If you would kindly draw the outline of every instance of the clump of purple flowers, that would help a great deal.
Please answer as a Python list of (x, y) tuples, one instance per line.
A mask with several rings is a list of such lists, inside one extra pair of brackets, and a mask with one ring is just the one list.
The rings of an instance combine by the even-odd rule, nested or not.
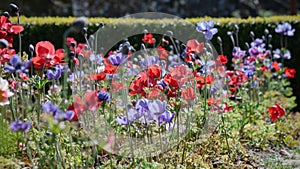
[(63, 71), (64, 71), (64, 67), (61, 65), (57, 65), (56, 67), (55, 65), (55, 70), (47, 70), (46, 75), (49, 80), (56, 80), (60, 78)]
[(128, 110), (128, 114), (125, 116), (120, 116), (116, 118), (117, 123), (121, 125), (127, 125), (132, 124), (135, 120), (139, 120), (141, 123), (146, 124), (151, 123), (149, 122), (155, 121), (159, 124), (162, 124), (163, 122), (167, 123), (171, 123), (171, 122), (174, 117), (174, 113), (172, 113), (166, 109), (166, 105), (165, 101), (157, 100), (150, 101), (150, 100), (145, 99), (141, 99), (136, 102), (135, 109), (129, 106)]
[(123, 63), (127, 60), (128, 56), (122, 53), (116, 53), (118, 54), (114, 54), (110, 55), (108, 59), (112, 65), (117, 66)]
[(214, 37), (212, 36), (218, 32), (219, 31), (215, 28), (214, 27), (214, 21), (210, 20), (212, 21), (205, 22), (207, 21), (199, 22), (197, 23), (196, 30), (201, 33), (203, 33), (205, 37), (208, 40), (210, 40)]
[(10, 60), (10, 65), (5, 65), (5, 68), (4, 69), (8, 72), (14, 73), (15, 72), (26, 73), (28, 70), (28, 66), (29, 68), (30, 61), (22, 62), (21, 58), (17, 55), (13, 55)]
[(109, 93), (105, 92), (99, 92), (97, 95), (99, 101), (108, 101), (109, 102), (110, 101), (110, 97)]
[(61, 111), (63, 110), (58, 109), (58, 106), (52, 104), (52, 102), (47, 102), (42, 105), (43, 111), (47, 113), (51, 113), (57, 121), (67, 120), (71, 120), (75, 114), (74, 111), (70, 110), (69, 110), (65, 112)]
[(30, 130), (31, 124), (30, 122), (23, 122), (19, 120), (15, 120), (17, 121), (12, 122), (10, 125), (11, 130), (16, 132), (19, 131), (28, 132)]
[(273, 55), (274, 59), (278, 59), (283, 58), (288, 60), (291, 59), (291, 54), (289, 50), (282, 48), (284, 49), (279, 50), (281, 49), (276, 49), (273, 53)]
[(294, 36), (295, 29), (292, 29), (291, 25), (288, 23), (284, 23), (282, 24), (278, 24), (276, 28), (275, 27), (275, 32), (281, 34), (285, 35), (286, 36)]

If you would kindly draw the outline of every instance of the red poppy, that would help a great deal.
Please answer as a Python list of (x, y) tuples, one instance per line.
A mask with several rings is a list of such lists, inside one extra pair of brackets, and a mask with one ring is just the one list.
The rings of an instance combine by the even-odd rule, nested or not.
[(218, 56), (217, 60), (221, 62), (221, 64), (225, 65), (228, 61), (226, 56), (222, 55), (218, 55)]
[(37, 56), (32, 58), (32, 63), (33, 63), (35, 68), (41, 68), (46, 67), (48, 68), (54, 65), (57, 65), (63, 63), (64, 53), (63, 49), (59, 49), (55, 51), (55, 49), (52, 43), (48, 41), (41, 41), (37, 43), (35, 49), (36, 55)]
[(284, 71), (285, 75), (290, 78), (294, 78), (296, 73), (296, 70), (291, 68), (285, 68)]
[(277, 71), (281, 70), (280, 69), (278, 62), (277, 63), (276, 61), (272, 63), (272, 67)]
[(14, 49), (3, 48), (2, 50), (0, 47), (0, 64), (3, 64), (9, 62), (11, 58), (15, 53), (16, 55), (16, 53)]
[(177, 80), (180, 80), (188, 75), (188, 73), (190, 73), (186, 66), (182, 64), (182, 65), (177, 66), (173, 68), (171, 66), (170, 71), (171, 76)]
[(167, 60), (168, 58), (167, 59), (168, 55), (168, 54), (166, 50), (161, 46), (160, 46), (157, 48), (159, 59)]
[(233, 109), (232, 106), (228, 106), (228, 104), (226, 103), (224, 103), (224, 107), (223, 111), (226, 112), (231, 111)]
[(197, 54), (201, 52), (202, 51), (204, 47), (204, 43), (200, 43), (195, 39), (191, 39), (193, 40), (189, 40), (186, 45), (188, 49), (188, 53), (192, 52)]
[(234, 71), (226, 71), (226, 73), (229, 77), (230, 76), (234, 75)]
[(204, 87), (206, 83), (207, 84), (212, 84), (215, 79), (212, 75), (209, 75), (211, 74), (205, 76), (204, 78), (204, 76), (200, 76), (196, 74), (197, 87), (200, 88)]
[(266, 66), (262, 66), (260, 69), (260, 71), (264, 72), (264, 71), (268, 70), (268, 67)]
[(85, 57), (86, 57), (90, 56), (91, 52), (91, 51), (87, 49), (87, 45), (83, 43), (79, 43), (76, 47), (75, 52), (76, 54), (80, 54), (84, 56)]
[(162, 70), (160, 66), (156, 65), (152, 65), (148, 67), (148, 74), (149, 78), (153, 80), (156, 79), (160, 78)]
[(149, 93), (147, 96), (148, 99), (159, 99), (159, 96), (161, 96), (162, 92), (161, 88), (159, 86), (155, 86)]
[(90, 92), (86, 92), (86, 94), (84, 96), (84, 104), (82, 101), (78, 96), (74, 96), (74, 100), (75, 99), (71, 106), (69, 106), (68, 110), (73, 110), (75, 114), (72, 120), (77, 120), (79, 116), (83, 113), (88, 110), (93, 111), (97, 110), (100, 104), (100, 102), (98, 102), (97, 91), (88, 91)]
[(77, 44), (76, 40), (72, 37), (67, 37), (66, 40), (67, 45), (70, 46), (71, 46), (71, 43), (75, 44), (76, 47), (77, 45)]
[(215, 99), (213, 98), (208, 98), (207, 102), (209, 106), (210, 105), (211, 105), (215, 103)]
[(275, 105), (269, 108), (268, 111), (271, 117), (271, 121), (273, 122), (277, 120), (277, 119), (285, 114), (285, 109), (281, 106), (279, 104), (275, 104)]
[(106, 75), (105, 73), (101, 73), (97, 74), (91, 74), (90, 73), (89, 78), (96, 81), (100, 81), (104, 79), (105, 79)]
[(177, 80), (170, 75), (172, 74), (168, 74), (164, 77), (164, 81), (165, 83), (173, 88), (177, 88), (175, 89), (179, 88), (179, 84)]
[(154, 44), (154, 39), (152, 34), (150, 33), (146, 33), (142, 39), (142, 41), (148, 44)]
[(147, 78), (148, 80), (146, 73), (147, 72), (141, 72), (135, 80), (131, 83), (129, 89), (130, 87), (130, 91), (129, 93), (130, 95), (141, 94), (143, 96), (145, 96), (145, 91), (143, 89), (148, 86), (147, 83), (148, 85), (147, 80), (148, 82)]
[(119, 66), (114, 66), (110, 64), (106, 64), (104, 71), (104, 73), (113, 74), (115, 73), (118, 67)]
[(9, 45), (9, 47), (13, 47), (12, 46), (13, 39), (12, 34), (18, 34), (24, 30), (23, 26), (15, 24), (12, 24), (8, 17), (4, 16), (0, 16), (0, 39), (4, 39), (8, 41)]
[(122, 82), (116, 82), (115, 78), (114, 80), (113, 78), (111, 85), (111, 91), (113, 92), (117, 92), (122, 89), (122, 85), (123, 87)]
[(195, 99), (196, 97), (194, 90), (192, 87), (190, 87), (186, 89), (182, 89), (182, 95), (184, 100), (186, 100), (191, 101)]

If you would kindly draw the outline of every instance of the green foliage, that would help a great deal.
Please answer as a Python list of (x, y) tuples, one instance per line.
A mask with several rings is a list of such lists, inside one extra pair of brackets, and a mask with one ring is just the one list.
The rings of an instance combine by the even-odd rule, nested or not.
[[(6, 156), (10, 156), (11, 155), (16, 151), (17, 143), (17, 135), (11, 131), (9, 125), (8, 126), (8, 121), (4, 119), (0, 119), (0, 133), (1, 137), (0, 142), (0, 155)], [(3, 116), (1, 113), (0, 115)]]

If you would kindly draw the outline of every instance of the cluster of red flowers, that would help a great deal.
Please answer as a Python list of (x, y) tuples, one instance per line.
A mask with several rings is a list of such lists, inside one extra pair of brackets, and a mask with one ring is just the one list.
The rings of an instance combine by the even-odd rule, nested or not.
[(11, 22), (8, 17), (4, 16), (0, 16), (0, 39), (3, 39), (7, 40), (8, 43), (10, 48), (12, 47), (13, 39), (13, 34), (18, 34), (24, 30), (23, 26), (22, 26), (15, 24), (11, 23)]
[(285, 109), (281, 106), (279, 104), (275, 104), (275, 105), (269, 108), (268, 111), (271, 117), (271, 121), (273, 122), (277, 120), (277, 119), (285, 114)]

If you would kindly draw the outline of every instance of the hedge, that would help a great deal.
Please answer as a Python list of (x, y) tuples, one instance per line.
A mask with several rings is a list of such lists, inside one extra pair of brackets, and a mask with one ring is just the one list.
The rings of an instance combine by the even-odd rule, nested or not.
[[(200, 18), (188, 18), (183, 21), (185, 21), (195, 25), (197, 22), (205, 20), (214, 20), (219, 31), (212, 41), (218, 52), (219, 52), (216, 36), (222, 37), (223, 41), (224, 54), (230, 57), (231, 53), (233, 47), (227, 34), (228, 31), (233, 31), (235, 23), (239, 25), (239, 44), (243, 49), (245, 42), (251, 42), (250, 31), (253, 31), (258, 38), (264, 35), (264, 30), (267, 28), (273, 37), (272, 41), (273, 49), (280, 47), (280, 36), (273, 31), (278, 23), (286, 22), (290, 23), (292, 27), (296, 29), (294, 37), (288, 37), (288, 47), (292, 55), (292, 59), (287, 62), (287, 66), (295, 68), (297, 72), (295, 79), (291, 79), (291, 82), (294, 92), (297, 97), (297, 103), (300, 105), (300, 75), (299, 77), (300, 69), (300, 56), (296, 56), (300, 53), (300, 15), (296, 16), (276, 16), (264, 18), (250, 18), (246, 19), (232, 18), (212, 18), (208, 17)], [(28, 51), (29, 44), (35, 44), (39, 41), (46, 40), (50, 41), (54, 44), (56, 48), (62, 48), (63, 34), (68, 28), (70, 24), (77, 19), (73, 17), (35, 17), (27, 18), (22, 16), (20, 20), (25, 29), (22, 35), (22, 47), (24, 51)], [(165, 25), (171, 25), (176, 27), (181, 30), (185, 30), (185, 26), (182, 21), (174, 19), (153, 19), (113, 18), (88, 18), (87, 23), (88, 35), (90, 35), (97, 31), (101, 22), (108, 28), (118, 30), (117, 33), (122, 33), (122, 29), (137, 29), (137, 32), (142, 32), (141, 28), (144, 26), (150, 26), (156, 28), (161, 28)], [(84, 40), (83, 36), (79, 34), (75, 35), (69, 35), (74, 36), (79, 42), (83, 42)], [(18, 42), (16, 37), (13, 45), (18, 50)], [(14, 22), (16, 22), (16, 18), (14, 17), (10, 19)], [(106, 35), (108, 36), (103, 38), (109, 38), (110, 35)], [(299, 105), (298, 107), (298, 112), (300, 109)]]

